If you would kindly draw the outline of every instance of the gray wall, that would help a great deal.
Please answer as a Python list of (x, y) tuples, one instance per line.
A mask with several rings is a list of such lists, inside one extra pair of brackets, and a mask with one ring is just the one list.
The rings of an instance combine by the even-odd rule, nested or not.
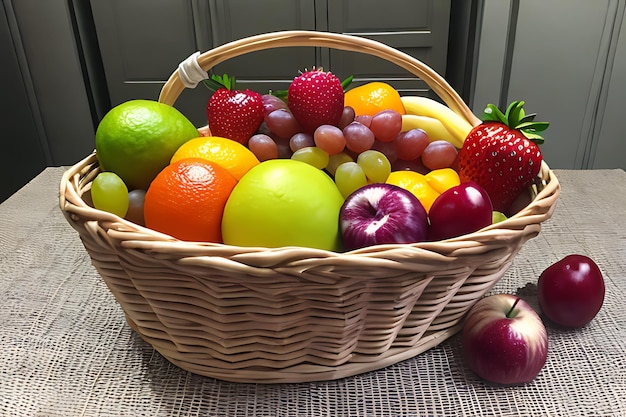
[(626, 168), (624, 136), (621, 117), (622, 100), (626, 98), (626, 28), (624, 24), (625, 0), (517, 0), (513, 1), (483, 0), (481, 6), (477, 62), (471, 102), (474, 113), (479, 114), (487, 103), (505, 105), (512, 100), (526, 100), (528, 111), (538, 113), (538, 120), (546, 120), (553, 123), (546, 133), (546, 141), (542, 148), (546, 160), (552, 168), (592, 169), (597, 168)]
[[(5, 83), (5, 92), (0, 99), (2, 125), (0, 167), (2, 178), (0, 200), (11, 194), (46, 166), (72, 164), (93, 150), (95, 125), (114, 100), (124, 97), (126, 77), (138, 74), (131, 97), (154, 93), (180, 60), (195, 50), (205, 50), (215, 43), (250, 34), (244, 32), (251, 29), (227, 23), (234, 10), (246, 6), (245, 1), (209, 0), (156, 1), (152, 0), (3, 0), (0, 12), (0, 52), (4, 58), (0, 73)], [(554, 168), (626, 168), (624, 138), (621, 115), (626, 89), (626, 32), (624, 25), (625, 0), (483, 0), (442, 2), (446, 3), (452, 10), (451, 46), (446, 61), (433, 61), (478, 114), (490, 102), (503, 105), (514, 99), (525, 99), (529, 111), (540, 113), (538, 119), (552, 121), (543, 149), (546, 160)], [(357, 0), (327, 1), (297, 0), (281, 12), (300, 18), (279, 20), (258, 19), (269, 30), (297, 28), (355, 32), (367, 30), (352, 19), (362, 3)], [(430, 36), (392, 35), (380, 39), (418, 54)], [(94, 21), (106, 32), (114, 33), (109, 24), (130, 32), (118, 39), (97, 39)], [(154, 51), (131, 63), (123, 53), (143, 50)], [(421, 87), (413, 80), (398, 80), (402, 89), (419, 91)], [(135, 21), (124, 27), (125, 10), (136, 10)], [(154, 30), (149, 38), (137, 36), (137, 25)], [(383, 33), (388, 22), (406, 22), (388, 16), (381, 27), (368, 28)], [(405, 3), (412, 11), (427, 4), (427, 0)], [(325, 64), (332, 57), (327, 53), (316, 53), (314, 58)], [(109, 74), (118, 74), (106, 80), (104, 69), (109, 66)], [(162, 7), (173, 7), (163, 19)], [(447, 43), (447, 34), (437, 37)], [(203, 96), (194, 103), (204, 104)]]
[(0, 122), (3, 129), (0, 138), (2, 149), (0, 156), (0, 201), (4, 200), (47, 166), (70, 165), (81, 159), (94, 149), (94, 132), (95, 120), (108, 106), (108, 99), (98, 76), (97, 59), (87, 60), (99, 54), (88, 31), (79, 33), (77, 28), (89, 20), (88, 2), (76, 0), (78, 8), (74, 7), (73, 1), (61, 0), (2, 0), (0, 11), (0, 53), (3, 58), (0, 75), (5, 82), (3, 93), (0, 97)]

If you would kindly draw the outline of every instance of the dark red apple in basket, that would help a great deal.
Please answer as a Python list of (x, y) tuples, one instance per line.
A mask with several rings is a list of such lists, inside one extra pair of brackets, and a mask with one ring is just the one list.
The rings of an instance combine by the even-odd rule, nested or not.
[(462, 333), (462, 347), (464, 356), (469, 368), (482, 378), (493, 383), (508, 385), (524, 384), (533, 380), (543, 367), (547, 359), (548, 343), (547, 332), (540, 318), (528, 303), (516, 296), (508, 294), (497, 294), (480, 299), (468, 312)]
[(345, 250), (350, 250), (378, 244), (409, 243), (424, 241), (427, 236), (428, 225), (427, 214), (420, 201), (410, 192), (395, 185), (382, 183), (375, 183), (361, 187), (348, 196), (341, 208), (339, 218), (341, 234)]
[(585, 255), (572, 254), (553, 264), (543, 271), (538, 280), (538, 299), (540, 307), (545, 316), (553, 322), (559, 325), (572, 328), (581, 327), (587, 324), (597, 315), (603, 304), (605, 293), (604, 279), (598, 265), (591, 259)]
[(430, 226), (428, 240), (436, 241), (472, 233), (492, 224), (493, 212), (491, 201), (485, 190), (473, 181), (467, 181), (445, 191), (434, 200), (429, 212)]

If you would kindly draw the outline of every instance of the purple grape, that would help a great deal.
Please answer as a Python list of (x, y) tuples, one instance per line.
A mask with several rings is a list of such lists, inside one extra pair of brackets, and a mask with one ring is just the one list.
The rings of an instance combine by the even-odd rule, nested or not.
[(353, 108), (349, 106), (345, 106), (341, 117), (337, 126), (341, 129), (343, 129), (347, 126), (354, 121), (356, 116)]
[(454, 163), (457, 157), (458, 151), (452, 144), (444, 140), (437, 140), (430, 143), (424, 150), (421, 157), (424, 165), (430, 169), (433, 170), (451, 167)]
[(429, 144), (430, 143), (429, 138), (425, 131), (421, 129), (412, 129), (401, 133), (400, 133), (395, 140), (396, 147), (398, 158), (405, 161), (411, 161), (416, 159), (421, 156), (424, 151)]
[(390, 142), (394, 141), (400, 132), (402, 127), (402, 116), (396, 110), (382, 110), (372, 117), (370, 128), (378, 140), (384, 142)]
[(259, 161), (263, 161), (278, 158), (278, 147), (275, 141), (269, 136), (265, 134), (255, 134), (250, 138), (248, 143), (248, 147), (255, 155)]
[(296, 152), (298, 150), (302, 148), (316, 146), (312, 135), (304, 132), (299, 132), (294, 135), (290, 138), (289, 145), (292, 152)]
[(374, 133), (366, 126), (358, 122), (354, 121), (343, 128), (343, 132), (346, 142), (346, 147), (350, 150), (357, 153), (361, 153), (372, 148), (375, 141)]
[(287, 109), (288, 107), (285, 101), (273, 95), (269, 94), (265, 94), (261, 96), (264, 109), (264, 118), (270, 113), (275, 110), (282, 109)]
[(346, 140), (342, 131), (342, 130), (335, 126), (329, 125), (320, 125), (315, 131), (313, 136), (315, 145), (326, 152), (330, 155), (334, 155), (343, 151), (346, 145)]
[(288, 139), (297, 133), (301, 131), (301, 128), (293, 115), (288, 109), (279, 109), (271, 112), (266, 116), (264, 120), (267, 127), (273, 134), (282, 139)]

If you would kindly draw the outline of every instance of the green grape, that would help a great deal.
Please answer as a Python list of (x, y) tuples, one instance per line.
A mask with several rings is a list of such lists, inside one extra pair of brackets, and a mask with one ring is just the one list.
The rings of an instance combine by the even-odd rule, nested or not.
[(507, 219), (506, 215), (498, 211), (493, 211), (492, 214), (492, 222), (493, 224), (498, 223)]
[(127, 187), (121, 178), (116, 174), (112, 172), (100, 172), (92, 183), (91, 192), (93, 203), (96, 209), (109, 212), (117, 215), (121, 217), (125, 216), (129, 207), (128, 191)]
[(346, 162), (353, 162), (353, 158), (345, 152), (341, 152), (330, 156), (328, 164), (326, 167), (327, 172), (334, 178), (337, 167), (342, 164)]
[(329, 156), (327, 152), (318, 147), (313, 146), (311, 147), (305, 147), (297, 150), (292, 154), (291, 159), (298, 160), (309, 164), (319, 169), (324, 169), (328, 165), (329, 161)]
[(374, 150), (368, 150), (361, 153), (357, 158), (357, 163), (363, 170), (370, 183), (384, 183), (387, 179), (391, 171), (391, 165), (388, 158), (381, 152)]
[(362, 168), (356, 162), (350, 161), (352, 162), (346, 162), (338, 166), (335, 173), (335, 182), (342, 195), (346, 198), (354, 191), (367, 184), (367, 178)]

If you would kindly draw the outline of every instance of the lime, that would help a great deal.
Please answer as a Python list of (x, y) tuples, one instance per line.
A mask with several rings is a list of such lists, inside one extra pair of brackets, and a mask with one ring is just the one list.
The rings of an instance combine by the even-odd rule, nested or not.
[(199, 136), (198, 130), (183, 114), (173, 107), (156, 101), (146, 100), (130, 100), (114, 107), (101, 119), (96, 132), (96, 154), (102, 170), (116, 173), (125, 183), (129, 189), (147, 189), (151, 182), (162, 169), (169, 164), (171, 158), (177, 149), (184, 143)]

